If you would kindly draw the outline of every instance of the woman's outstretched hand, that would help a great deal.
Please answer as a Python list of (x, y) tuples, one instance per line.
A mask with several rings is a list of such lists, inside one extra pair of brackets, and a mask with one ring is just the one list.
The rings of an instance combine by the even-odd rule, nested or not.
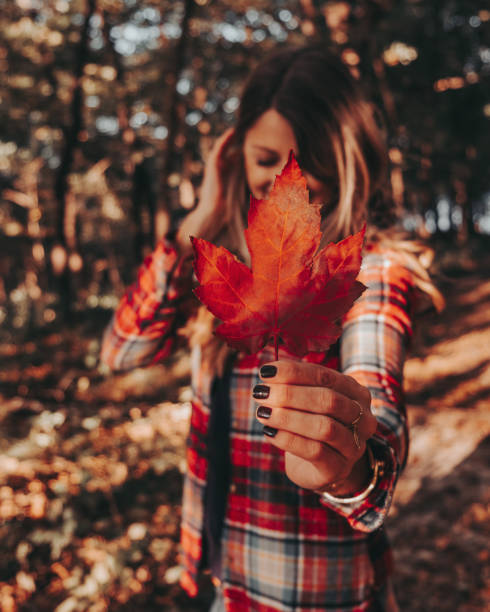
[[(224, 209), (223, 187), (225, 170), (224, 157), (226, 149), (230, 144), (234, 133), (234, 128), (230, 128), (220, 137), (216, 140), (207, 158), (200, 193), (199, 203), (193, 211), (186, 216), (179, 229), (177, 236), (177, 241), (181, 255), (191, 254), (191, 244), (188, 236), (204, 237), (208, 240), (213, 240), (212, 231), (221, 228), (217, 222), (219, 217), (220, 209)], [(220, 217), (224, 220), (224, 214)]]
[(281, 360), (262, 366), (260, 373), (262, 382), (254, 388), (253, 395), (258, 404), (257, 418), (267, 428), (263, 431), (273, 445), (285, 451), (285, 467), (287, 476), (300, 487), (316, 490), (321, 490), (335, 484), (336, 495), (346, 496), (359, 491), (369, 482), (368, 465), (365, 453), (367, 440), (375, 433), (377, 424), (370, 408), (371, 399), (370, 392), (351, 377), (317, 364), (297, 361)]

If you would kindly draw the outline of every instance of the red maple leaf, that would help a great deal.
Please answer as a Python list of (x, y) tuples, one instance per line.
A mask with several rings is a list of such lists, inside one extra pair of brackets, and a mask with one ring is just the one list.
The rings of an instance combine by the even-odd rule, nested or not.
[(218, 247), (203, 239), (191, 238), (195, 253), (194, 269), (200, 285), (194, 292), (215, 316), (224, 321), (216, 328), (216, 334), (222, 337), (233, 347), (247, 353), (255, 353), (272, 340), (276, 348), (282, 343), (294, 354), (301, 357), (309, 352), (324, 351), (340, 336), (341, 330), (339, 321), (366, 288), (356, 280), (361, 262), (361, 252), (365, 229), (337, 243), (331, 243), (319, 251), (321, 236), (320, 206), (310, 204), (306, 181), (292, 153), (288, 162), (276, 180), (268, 198), (263, 200), (252, 198), (245, 235), (251, 258), (251, 270), (223, 247)]

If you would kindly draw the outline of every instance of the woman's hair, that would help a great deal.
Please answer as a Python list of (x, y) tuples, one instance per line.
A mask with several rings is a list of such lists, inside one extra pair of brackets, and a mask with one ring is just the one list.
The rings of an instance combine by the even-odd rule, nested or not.
[(273, 53), (256, 67), (245, 85), (235, 128), (234, 141), (225, 154), (225, 164), (229, 169), (225, 177), (224, 194), (227, 212), (222, 219), (237, 251), (243, 254), (243, 225), (249, 198), (246, 184), (243, 157), (243, 144), (246, 133), (264, 112), (273, 108), (291, 123), (298, 146), (300, 167), (327, 186), (331, 198), (322, 208), (324, 233), (326, 240), (337, 240), (359, 230), (365, 221), (373, 231), (391, 226), (396, 219), (393, 201), (389, 196), (387, 151), (374, 109), (366, 100), (359, 85), (339, 58), (323, 47), (317, 45), (297, 48), (283, 48)]
[[(219, 217), (209, 220), (209, 229), (213, 238), (234, 252), (246, 262), (249, 258), (244, 236), (245, 223), (250, 197), (246, 182), (243, 155), (243, 143), (247, 132), (264, 112), (272, 108), (288, 120), (293, 129), (298, 146), (300, 167), (325, 184), (331, 196), (322, 208), (324, 243), (338, 240), (361, 229), (362, 225), (367, 222), (367, 243), (386, 242), (392, 247), (402, 243), (394, 226), (399, 216), (392, 198), (388, 173), (388, 156), (380, 118), (363, 94), (359, 84), (339, 58), (323, 46), (316, 45), (296, 48), (283, 48), (271, 54), (256, 67), (245, 84), (232, 141), (224, 153), (223, 165), (225, 214), (220, 210)], [(402, 247), (404, 263), (413, 270), (422, 290), (429, 293), (436, 304), (440, 295), (433, 286), (424, 267), (419, 261), (420, 249), (409, 242), (403, 241), (408, 248)]]

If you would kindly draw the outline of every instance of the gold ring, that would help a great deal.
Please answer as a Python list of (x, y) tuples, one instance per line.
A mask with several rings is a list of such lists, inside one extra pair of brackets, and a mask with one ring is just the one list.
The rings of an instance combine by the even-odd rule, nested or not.
[(364, 412), (362, 406), (358, 403), (360, 402), (354, 402), (358, 404), (359, 408), (359, 413), (358, 415), (352, 422), (348, 427), (352, 432), (354, 439), (355, 444), (357, 449), (360, 449), (360, 441), (358, 428), (358, 424)]

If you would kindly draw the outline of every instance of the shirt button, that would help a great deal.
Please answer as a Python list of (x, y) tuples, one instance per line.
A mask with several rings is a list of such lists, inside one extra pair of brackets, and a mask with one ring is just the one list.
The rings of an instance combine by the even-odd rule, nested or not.
[(236, 484), (233, 483), (230, 487), (230, 492), (235, 493), (237, 488)]

